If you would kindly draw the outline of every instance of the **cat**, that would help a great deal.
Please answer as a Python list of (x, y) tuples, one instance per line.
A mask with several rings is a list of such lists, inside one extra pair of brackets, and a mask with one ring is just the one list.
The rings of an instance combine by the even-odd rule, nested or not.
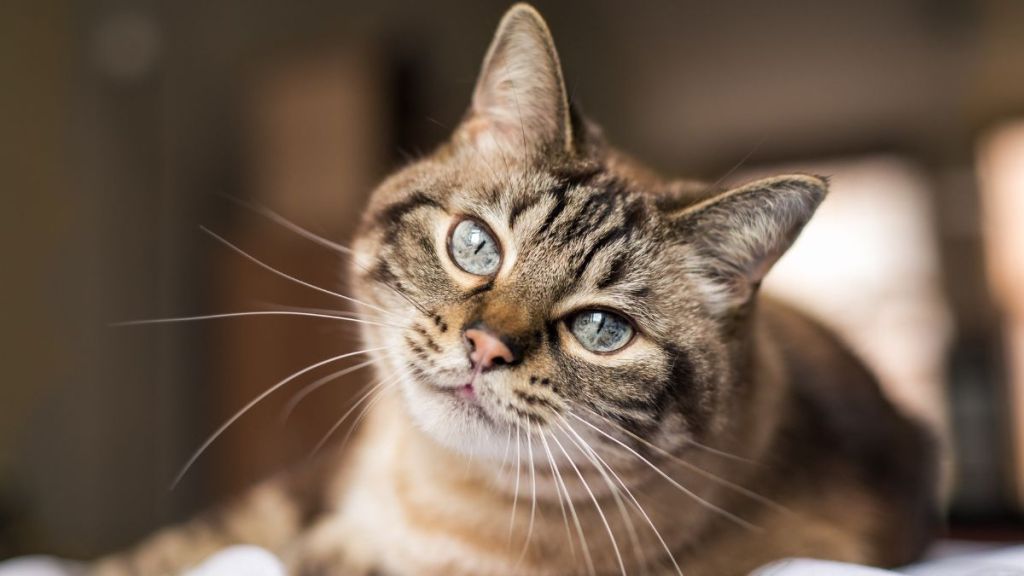
[(518, 3), (505, 14), (485, 58), (469, 110), (447, 143), (386, 179), (372, 195), (350, 253), (351, 290), (369, 321), (360, 328), (382, 379), (353, 448), (265, 482), (223, 509), (157, 534), (136, 548), (95, 564), (97, 574), (167, 574), (179, 572), (230, 543), (253, 543), (274, 551), (297, 574), (633, 574), (740, 575), (781, 557), (806, 556), (888, 566), (917, 558), (937, 527), (936, 448), (930, 434), (887, 401), (869, 371), (830, 333), (793, 310), (757, 296), (759, 284), (827, 195), (828, 180), (812, 175), (786, 175), (759, 180), (731, 189), (663, 179), (613, 149), (568, 99), (550, 30), (535, 9)]

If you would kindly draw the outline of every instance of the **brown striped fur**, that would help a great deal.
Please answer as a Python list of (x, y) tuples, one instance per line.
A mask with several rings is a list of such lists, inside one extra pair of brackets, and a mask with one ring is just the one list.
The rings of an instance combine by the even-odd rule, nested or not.
[[(165, 532), (133, 551), (100, 564), (99, 573), (170, 574), (229, 542), (254, 542), (277, 552), (300, 574), (499, 574), (676, 573), (676, 563), (687, 576), (743, 574), (770, 560), (797, 555), (893, 566), (913, 559), (928, 541), (935, 524), (934, 451), (929, 436), (887, 402), (869, 372), (831, 335), (791, 310), (757, 298), (759, 281), (793, 241), (826, 193), (827, 181), (812, 175), (781, 176), (722, 191), (687, 182), (662, 180), (607, 146), (598, 129), (582, 119), (567, 99), (560, 66), (546, 24), (532, 8), (518, 4), (507, 13), (488, 52), (469, 113), (448, 143), (387, 179), (374, 194), (355, 242), (351, 288), (359, 299), (390, 312), (374, 315), (389, 325), (364, 327), (365, 343), (388, 348), (376, 354), (379, 376), (393, 379), (374, 405), (353, 450), (309, 473), (296, 472), (271, 481), (216, 516)], [(493, 277), (477, 277), (461, 270), (446, 252), (447, 233), (467, 215), (487, 224), (502, 249), (502, 265)], [(611, 355), (589, 353), (576, 341), (565, 322), (576, 310), (612, 309), (631, 319), (638, 336)], [(469, 326), (485, 326), (515, 352), (515, 360), (474, 377), (462, 332)], [(462, 402), (453, 393), (468, 381), (475, 381), (477, 402)]]

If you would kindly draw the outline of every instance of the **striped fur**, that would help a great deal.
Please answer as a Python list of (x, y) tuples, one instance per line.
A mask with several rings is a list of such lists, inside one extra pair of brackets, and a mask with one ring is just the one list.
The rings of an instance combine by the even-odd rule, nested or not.
[[(200, 520), (102, 566), (152, 575), (185, 565), (224, 542), (251, 541), (270, 547), (302, 574), (485, 574), (685, 573), (689, 576), (744, 574), (757, 565), (792, 554), (880, 564), (902, 563), (916, 556), (932, 532), (934, 456), (927, 435), (887, 403), (870, 374), (830, 335), (794, 313), (756, 298), (758, 284), (810, 217), (828, 189), (825, 179), (801, 175), (776, 177), (724, 192), (659, 178), (616, 153), (568, 103), (555, 50), (546, 26), (533, 9), (520, 4), (508, 12), (488, 53), (469, 114), (451, 139), (436, 152), (392, 175), (374, 194), (353, 247), (351, 288), (358, 299), (389, 311), (386, 325), (364, 327), (364, 341), (376, 348), (379, 376), (395, 381), (374, 404), (354, 450), (298, 483), (293, 475), (269, 483), (216, 520)], [(486, 224), (502, 248), (500, 270), (487, 279), (463, 272), (447, 254), (448, 232), (464, 216)], [(613, 309), (631, 320), (638, 335), (619, 352), (599, 355), (584, 350), (566, 327), (575, 310)], [(461, 402), (454, 392), (474, 377), (462, 332), (481, 323), (502, 337), (515, 359), (475, 378), (476, 403)]]

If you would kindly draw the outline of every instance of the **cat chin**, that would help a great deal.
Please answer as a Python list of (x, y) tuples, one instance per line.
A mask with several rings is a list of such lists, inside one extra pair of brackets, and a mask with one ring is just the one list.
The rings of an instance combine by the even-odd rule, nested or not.
[(406, 409), (419, 430), (440, 445), (454, 452), (476, 458), (485, 458), (501, 461), (506, 454), (505, 450), (509, 441), (509, 422), (496, 420), (482, 403), (471, 403), (461, 399), (449, 390), (437, 388), (417, 381), (405, 381), (401, 387)]

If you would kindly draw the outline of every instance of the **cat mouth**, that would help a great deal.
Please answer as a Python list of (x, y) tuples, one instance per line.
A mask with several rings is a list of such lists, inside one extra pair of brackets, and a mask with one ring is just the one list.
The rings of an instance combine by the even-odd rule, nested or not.
[(454, 390), (455, 395), (465, 401), (476, 403), (477, 401), (477, 396), (475, 387), (473, 382), (469, 382)]
[(493, 419), (486, 411), (479, 395), (478, 384), (474, 379), (455, 387), (444, 387), (427, 384), (433, 391), (442, 396), (451, 409), (460, 413), (469, 415), (493, 423)]

